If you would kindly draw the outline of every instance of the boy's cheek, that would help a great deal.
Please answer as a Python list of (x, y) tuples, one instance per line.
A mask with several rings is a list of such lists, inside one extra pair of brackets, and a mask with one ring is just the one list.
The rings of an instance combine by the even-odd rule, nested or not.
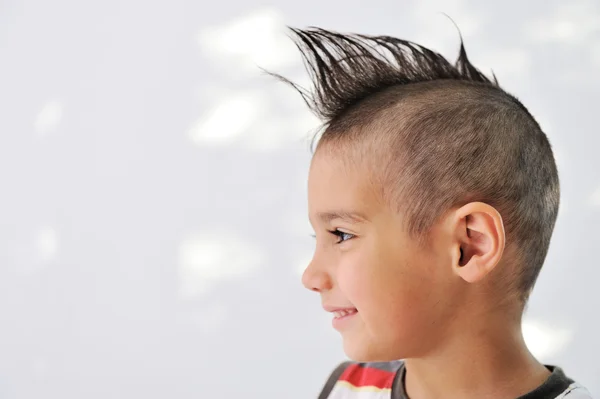
[[(361, 256), (357, 254), (347, 254), (350, 255), (343, 258), (336, 269), (337, 271), (337, 281), (343, 291), (349, 296), (361, 298), (369, 295), (377, 283), (378, 277), (377, 266), (366, 256)], [(352, 298), (348, 298), (350, 301)]]

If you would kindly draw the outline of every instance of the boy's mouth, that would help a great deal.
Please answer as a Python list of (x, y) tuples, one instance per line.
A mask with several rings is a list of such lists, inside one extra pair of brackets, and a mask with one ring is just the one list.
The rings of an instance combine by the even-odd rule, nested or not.
[(336, 319), (351, 315), (357, 313), (357, 309), (350, 308), (348, 309), (343, 309), (332, 311), (333, 314)]
[(341, 331), (348, 327), (351, 321), (358, 312), (357, 308), (325, 308), (333, 314), (332, 326), (337, 330)]

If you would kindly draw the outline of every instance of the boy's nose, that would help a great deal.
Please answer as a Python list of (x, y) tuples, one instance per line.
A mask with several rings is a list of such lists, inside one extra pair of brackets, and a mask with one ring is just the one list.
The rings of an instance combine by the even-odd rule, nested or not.
[(317, 292), (329, 291), (332, 287), (331, 279), (329, 275), (324, 271), (317, 268), (313, 260), (307, 267), (304, 272), (302, 276), (302, 282), (305, 287), (310, 290)]

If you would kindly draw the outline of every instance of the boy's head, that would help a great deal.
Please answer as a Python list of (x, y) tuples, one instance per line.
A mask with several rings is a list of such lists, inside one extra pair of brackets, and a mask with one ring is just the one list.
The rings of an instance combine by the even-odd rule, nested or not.
[(442, 56), (416, 44), (394, 38), (344, 35), (318, 29), (293, 30), (315, 86), (311, 94), (297, 87), (309, 105), (325, 122), (311, 163), (308, 188), (309, 216), (316, 233), (315, 256), (302, 277), (306, 287), (320, 293), (326, 310), (341, 309), (333, 321), (342, 334), (346, 353), (353, 359), (367, 361), (422, 357), (460, 337), (460, 330), (470, 327), (464, 323), (508, 318), (518, 324), (522, 308), (534, 284), (546, 256), (559, 205), (559, 182), (551, 147), (544, 133), (523, 105), (471, 65), (462, 44), (456, 65), (451, 65)]

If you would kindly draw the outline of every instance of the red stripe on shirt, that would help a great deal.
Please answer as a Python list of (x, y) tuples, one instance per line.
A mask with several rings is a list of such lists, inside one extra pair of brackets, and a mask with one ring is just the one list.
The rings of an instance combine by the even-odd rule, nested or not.
[(339, 379), (341, 381), (345, 381), (356, 387), (375, 387), (381, 389), (391, 388), (396, 373), (360, 365), (361, 364), (352, 364), (345, 369)]

